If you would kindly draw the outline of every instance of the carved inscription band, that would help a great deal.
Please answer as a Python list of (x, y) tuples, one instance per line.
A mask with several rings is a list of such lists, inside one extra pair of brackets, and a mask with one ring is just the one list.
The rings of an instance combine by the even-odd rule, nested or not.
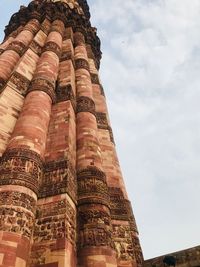
[(93, 114), (93, 115), (97, 114), (95, 112), (95, 105), (94, 101), (90, 98), (88, 97), (82, 96), (78, 98), (77, 101), (77, 113), (82, 112), (89, 112)]
[(99, 199), (101, 204), (108, 206), (109, 205), (108, 188), (106, 181), (106, 177), (104, 173), (97, 168), (95, 167), (89, 167), (86, 169), (82, 170), (77, 173), (78, 188), (79, 204), (94, 203), (99, 203)]
[(49, 95), (52, 100), (53, 103), (55, 103), (56, 98), (54, 88), (55, 88), (55, 84), (48, 80), (43, 78), (37, 78), (33, 80), (32, 81), (30, 87), (28, 91), (28, 93), (34, 91), (43, 91)]
[(12, 50), (16, 52), (20, 57), (25, 53), (26, 49), (26, 45), (23, 43), (19, 41), (14, 41), (10, 44), (9, 44), (6, 50), (9, 51), (7, 50)]
[(36, 194), (38, 193), (39, 185), (39, 181), (41, 180), (42, 174), (43, 165), (42, 160), (38, 154), (30, 150), (18, 148), (19, 149), (14, 149), (6, 152), (2, 157), (0, 167), (0, 185), (8, 185), (10, 184), (23, 186), (29, 188), (35, 192)]
[(14, 84), (16, 86), (17, 90), (19, 90), (22, 95), (25, 95), (30, 84), (30, 79), (29, 81), (26, 77), (19, 73), (15, 71), (12, 75), (10, 79), (10, 82)]
[(76, 59), (75, 62), (75, 68), (76, 70), (81, 69), (87, 69), (85, 70), (89, 71), (89, 64), (87, 60), (86, 59), (78, 58), (80, 59)]
[(49, 51), (54, 52), (60, 59), (61, 53), (61, 48), (54, 42), (50, 41), (46, 43), (43, 49), (43, 52), (45, 52)]
[(57, 103), (66, 101), (70, 100), (72, 105), (75, 111), (76, 107), (76, 101), (75, 96), (73, 92), (72, 87), (69, 83), (68, 85), (64, 86), (58, 86), (57, 85), (56, 92)]

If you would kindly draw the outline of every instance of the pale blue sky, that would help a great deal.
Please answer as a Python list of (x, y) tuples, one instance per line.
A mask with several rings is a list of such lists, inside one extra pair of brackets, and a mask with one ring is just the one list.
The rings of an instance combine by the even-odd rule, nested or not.
[[(119, 156), (125, 180), (140, 232), (140, 236), (145, 258), (149, 258), (200, 244), (200, 233), (199, 229), (200, 219), (199, 205), (200, 201), (200, 122), (199, 102), (200, 96), (200, 0), (125, 0), (90, 0), (93, 25), (97, 27), (102, 41), (103, 58), (101, 68), (101, 75), (107, 98)], [(1, 33), (10, 16), (22, 4), (26, 4), (30, 1), (20, 0), (1, 0), (0, 5), (1, 14), (0, 21)]]

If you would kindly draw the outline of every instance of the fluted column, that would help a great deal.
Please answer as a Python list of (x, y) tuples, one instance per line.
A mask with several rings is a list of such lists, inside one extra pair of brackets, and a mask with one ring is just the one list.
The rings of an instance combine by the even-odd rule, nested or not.
[(35, 34), (39, 29), (39, 25), (40, 25), (39, 21), (36, 19), (31, 19), (26, 25), (24, 28), (17, 36), (14, 40), (10, 42), (10, 40), (11, 36), (8, 41), (5, 41), (10, 43), (6, 46), (5, 52), (4, 50), (0, 56), (0, 90), (1, 92), (2, 88), (8, 79), (19, 60), (26, 50), (31, 42)]
[(97, 136), (97, 126), (95, 114), (95, 106), (92, 93), (92, 86), (90, 77), (88, 60), (84, 37), (83, 33), (76, 32), (74, 36), (75, 40), (75, 61), (76, 75), (77, 97), (77, 171), (78, 193), (78, 257), (80, 267), (100, 266), (117, 266), (116, 262), (115, 253), (112, 248), (110, 210), (109, 206), (108, 189), (105, 175), (102, 169), (102, 163), (100, 146)]
[(87, 51), (89, 59), (90, 73), (91, 76), (93, 96), (96, 108), (96, 115), (98, 130), (98, 136), (100, 143), (101, 151), (102, 149), (103, 168), (105, 172), (109, 189), (109, 193), (111, 209), (112, 233), (112, 239), (114, 242), (114, 246), (117, 253), (117, 267), (126, 267), (143, 266), (143, 257), (138, 236), (138, 232), (130, 201), (129, 202), (128, 198), (120, 167), (115, 147), (114, 139), (112, 134), (112, 130), (109, 119), (107, 106), (105, 97), (102, 86), (100, 82), (98, 70), (96, 68), (92, 51), (90, 45), (87, 45)]
[[(38, 62), (37, 67), (20, 115), (7, 148), (3, 155), (0, 167), (0, 182), (1, 186), (0, 193), (0, 253), (2, 256), (2, 263), (4, 267), (25, 267), (29, 256), (30, 246), (35, 219), (35, 212), (38, 192), (38, 188), (43, 169), (43, 163), (47, 133), (50, 117), (52, 103), (55, 99), (54, 95), (55, 85), (57, 79), (59, 62), (59, 56), (62, 44), (62, 34), (55, 32), (56, 22), (54, 22), (42, 54)], [(28, 45), (30, 35), (27, 31), (27, 43)], [(24, 36), (22, 31), (20, 37)], [(6, 201), (3, 201), (5, 197), (6, 195)]]

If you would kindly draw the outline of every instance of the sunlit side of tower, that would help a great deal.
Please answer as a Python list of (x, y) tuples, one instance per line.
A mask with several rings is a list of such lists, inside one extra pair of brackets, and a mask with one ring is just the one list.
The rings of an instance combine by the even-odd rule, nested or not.
[(113, 136), (108, 115), (104, 91), (100, 81), (98, 73), (101, 58), (100, 43), (95, 30), (90, 23), (90, 15), (88, 5), (85, 0), (34, 0), (26, 7), (22, 6), (19, 11), (13, 15), (5, 31), (5, 38), (0, 47), (0, 210), (0, 266), (6, 267), (140, 267), (144, 263), (138, 237), (138, 233), (130, 202), (129, 202), (117, 158)]

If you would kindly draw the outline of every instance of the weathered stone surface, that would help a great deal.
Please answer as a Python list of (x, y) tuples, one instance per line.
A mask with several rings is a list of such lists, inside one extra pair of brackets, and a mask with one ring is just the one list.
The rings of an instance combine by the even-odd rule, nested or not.
[(131, 206), (128, 200), (115, 149), (113, 136), (104, 95), (98, 72), (101, 55), (99, 38), (90, 23), (89, 7), (86, 0), (36, 0), (29, 3), (28, 7), (21, 6), (20, 11), (13, 15), (5, 31), (6, 37), (4, 42), (0, 46), (0, 266), (7, 267), (141, 267), (143, 259), (139, 242), (137, 229)]

